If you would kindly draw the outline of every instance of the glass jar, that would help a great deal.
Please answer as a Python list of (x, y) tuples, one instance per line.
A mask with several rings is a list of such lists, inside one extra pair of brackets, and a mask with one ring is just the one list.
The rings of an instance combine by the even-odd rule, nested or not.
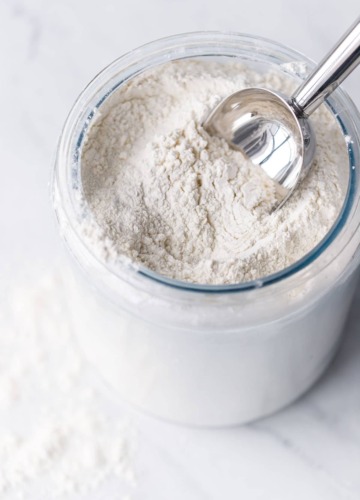
[(86, 130), (109, 95), (131, 78), (153, 66), (175, 59), (197, 57), (210, 57), (222, 60), (236, 58), (260, 72), (276, 68), (299, 81), (314, 67), (313, 63), (300, 54), (281, 45), (260, 38), (235, 34), (205, 32), (174, 36), (145, 45), (118, 59), (99, 74), (81, 94), (70, 113), (59, 142), (53, 179), (54, 204), (61, 232), (78, 271), (71, 294), (74, 329), (83, 352), (101, 374), (124, 398), (146, 411), (170, 420), (193, 425), (222, 426), (243, 423), (273, 412), (294, 400), (312, 385), (324, 370), (336, 351), (355, 289), (360, 253), (359, 211), (360, 125), (359, 113), (347, 95), (338, 88), (326, 103), (338, 121), (347, 141), (349, 164), (349, 186), (343, 209), (332, 229), (310, 253), (289, 268), (270, 276), (252, 282), (220, 286), (191, 284), (166, 278), (141, 267), (126, 263), (114, 267), (98, 259), (82, 235), (81, 223), (92, 216), (82, 198), (81, 175), (81, 150)]

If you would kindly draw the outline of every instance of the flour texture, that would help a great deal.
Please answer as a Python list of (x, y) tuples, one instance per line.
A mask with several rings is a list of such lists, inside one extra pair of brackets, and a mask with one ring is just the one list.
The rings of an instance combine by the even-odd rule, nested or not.
[(240, 152), (230, 149), (223, 139), (208, 136), (201, 123), (212, 108), (223, 98), (240, 89), (252, 86), (261, 86), (290, 94), (296, 85), (290, 76), (275, 72), (260, 74), (236, 62), (207, 61), (196, 59), (170, 62), (137, 76), (122, 86), (102, 105), (85, 139), (81, 164), (84, 197), (93, 217), (84, 223), (84, 231), (96, 253), (103, 259), (114, 260), (125, 257), (138, 264), (171, 278), (205, 284), (228, 284), (257, 279), (281, 270), (294, 263), (314, 248), (328, 232), (338, 216), (345, 197), (348, 175), (348, 164), (345, 142), (336, 120), (324, 106), (312, 117), (317, 139), (317, 152), (312, 171), (292, 197), (281, 210), (271, 213), (276, 197), (274, 185), (259, 168), (253, 166)]

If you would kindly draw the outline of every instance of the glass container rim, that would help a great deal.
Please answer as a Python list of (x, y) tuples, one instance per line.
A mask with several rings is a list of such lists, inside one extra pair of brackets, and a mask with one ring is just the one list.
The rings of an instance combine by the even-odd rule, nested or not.
[[(354, 203), (357, 171), (353, 168), (355, 155), (353, 143), (348, 143), (348, 152), (350, 173), (347, 193), (340, 212), (332, 227), (321, 241), (307, 254), (290, 266), (284, 269), (261, 278), (249, 281), (224, 285), (193, 283), (170, 278), (137, 264), (126, 264), (126, 270), (159, 284), (176, 289), (190, 292), (213, 293), (228, 293), (248, 291), (269, 286), (287, 279), (314, 263), (335, 240), (345, 226)], [(175, 48), (174, 42), (210, 42), (209, 38), (213, 36), (218, 43), (217, 47), (221, 47), (221, 42), (237, 41), (239, 43), (260, 42), (273, 52), (277, 50), (288, 56), (293, 56), (295, 62), (303, 62), (312, 67), (315, 63), (301, 53), (280, 43), (267, 38), (255, 35), (232, 32), (214, 31), (197, 31), (167, 36), (144, 44), (120, 56), (99, 72), (81, 93), (70, 111), (59, 140), (55, 170), (53, 176), (53, 185), (58, 178), (59, 169), (58, 161), (60, 153), (65, 151), (65, 134), (74, 118), (74, 112), (88, 95), (94, 86), (99, 83), (104, 74), (109, 73), (127, 58), (139, 54), (143, 56), (151, 55), (160, 44), (165, 49)], [(67, 211), (65, 211), (71, 227), (88, 252), (103, 269), (120, 279), (124, 277), (117, 272), (116, 266), (109, 266), (107, 262), (99, 258), (85, 243), (72, 223)], [(333, 94), (346, 102), (348, 107), (360, 122), (360, 115), (355, 105), (345, 91), (338, 88)], [(327, 105), (335, 116), (340, 125), (343, 135), (347, 135), (348, 129), (336, 111), (335, 99), (332, 95), (327, 101)], [(354, 126), (354, 117), (346, 116), (352, 121)], [(109, 95), (107, 94), (101, 98), (101, 102)], [(221, 51), (213, 55), (222, 56)], [(178, 56), (167, 61), (180, 59)], [(189, 57), (202, 57), (200, 54)], [(82, 143), (78, 141), (79, 149)], [(186, 45), (182, 45), (185, 50)]]

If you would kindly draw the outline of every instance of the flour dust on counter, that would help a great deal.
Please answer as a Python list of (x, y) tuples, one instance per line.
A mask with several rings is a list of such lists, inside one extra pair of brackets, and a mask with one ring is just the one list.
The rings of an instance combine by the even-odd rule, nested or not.
[(83, 361), (72, 338), (71, 326), (67, 309), (65, 278), (66, 268), (25, 284), (13, 287), (0, 310), (0, 350), (2, 354), (0, 364), (0, 498), (4, 500), (27, 499), (48, 500), (55, 498), (83, 499), (104, 497), (103, 484), (111, 482), (116, 492), (110, 497), (119, 500), (129, 500), (136, 485), (134, 466), (137, 443), (136, 431), (131, 421), (123, 416), (118, 407), (92, 377), (91, 372)]

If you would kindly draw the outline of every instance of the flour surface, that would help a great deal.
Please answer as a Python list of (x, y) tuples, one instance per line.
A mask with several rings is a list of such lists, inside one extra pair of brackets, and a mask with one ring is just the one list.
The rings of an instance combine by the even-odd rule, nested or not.
[(237, 90), (251, 86), (264, 86), (290, 94), (296, 84), (287, 76), (274, 72), (261, 75), (235, 62), (184, 60), (168, 63), (138, 76), (118, 89), (103, 105), (87, 135), (82, 154), (82, 180), (85, 199), (94, 217), (95, 223), (86, 222), (85, 231), (95, 251), (105, 259), (116, 259), (124, 256), (163, 275), (181, 280), (206, 284), (226, 284), (246, 281), (262, 277), (283, 269), (303, 257), (324, 237), (336, 220), (344, 200), (348, 176), (348, 164), (345, 141), (334, 118), (323, 106), (312, 118), (317, 138), (317, 153), (313, 169), (297, 191), (280, 211), (270, 214), (276, 198), (275, 186), (239, 152), (232, 150), (223, 140), (209, 136), (201, 126), (203, 119), (219, 100)]

